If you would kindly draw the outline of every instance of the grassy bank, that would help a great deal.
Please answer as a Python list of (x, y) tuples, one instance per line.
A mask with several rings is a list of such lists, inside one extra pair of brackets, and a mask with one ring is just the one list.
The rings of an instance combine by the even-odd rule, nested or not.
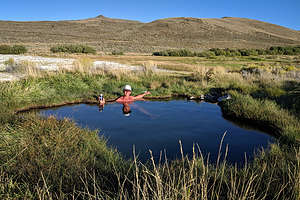
[[(85, 71), (48, 73), (41, 72), (20, 81), (7, 83), (0, 83), (0, 187), (0, 198), (7, 199), (140, 199), (298, 199), (300, 183), (300, 151), (296, 140), (300, 138), (299, 120), (298, 116), (299, 110), (298, 82), (287, 73), (275, 74), (267, 70), (262, 71), (258, 74), (251, 71), (244, 76), (239, 70), (230, 71), (222, 67), (206, 67), (196, 66), (191, 73), (183, 75), (173, 74), (158, 74), (149, 69), (139, 72), (113, 71), (90, 71), (89, 67)], [(137, 160), (125, 160), (114, 150), (107, 148), (104, 138), (99, 138), (97, 132), (79, 128), (72, 122), (68, 120), (59, 121), (54, 118), (44, 119), (32, 114), (24, 113), (16, 115), (13, 113), (18, 109), (40, 105), (53, 105), (65, 102), (76, 101), (95, 100), (95, 95), (103, 93), (107, 99), (114, 98), (122, 93), (122, 87), (126, 84), (131, 84), (134, 95), (149, 89), (154, 97), (174, 95), (199, 96), (203, 94), (218, 96), (228, 93), (232, 95), (232, 99), (221, 103), (225, 115), (249, 121), (256, 125), (264, 126), (277, 137), (282, 138), (280, 143), (271, 145), (270, 151), (259, 153), (252, 162), (240, 167), (230, 165), (221, 159), (216, 165), (211, 165), (208, 160), (204, 159), (196, 145), (193, 159), (186, 158), (183, 151), (183, 159), (166, 163), (155, 163), (150, 157), (148, 165), (141, 163)]]

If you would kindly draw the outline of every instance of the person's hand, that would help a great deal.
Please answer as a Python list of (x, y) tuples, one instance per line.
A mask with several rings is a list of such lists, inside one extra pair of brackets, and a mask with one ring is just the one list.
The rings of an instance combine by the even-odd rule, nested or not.
[(152, 93), (149, 91), (145, 91), (144, 94), (147, 95)]

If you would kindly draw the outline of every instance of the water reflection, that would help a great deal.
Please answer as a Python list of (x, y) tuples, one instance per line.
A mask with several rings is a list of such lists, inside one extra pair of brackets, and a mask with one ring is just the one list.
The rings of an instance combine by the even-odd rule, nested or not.
[(131, 103), (123, 103), (123, 108), (122, 109), (124, 116), (130, 116), (131, 110), (130, 106), (128, 105)]
[[(142, 113), (146, 114), (144, 115), (151, 117), (149, 118), (154, 118), (155, 116), (159, 116), (157, 115), (152, 114), (146, 110), (142, 107), (137, 104), (134, 104), (134, 102), (126, 102), (122, 103), (120, 102), (116, 102), (119, 104), (123, 105), (122, 110), (122, 111), (124, 115), (124, 116), (129, 117), (132, 112), (131, 106), (135, 109), (141, 112)], [(103, 112), (104, 108), (104, 104), (98, 104), (99, 112)]]

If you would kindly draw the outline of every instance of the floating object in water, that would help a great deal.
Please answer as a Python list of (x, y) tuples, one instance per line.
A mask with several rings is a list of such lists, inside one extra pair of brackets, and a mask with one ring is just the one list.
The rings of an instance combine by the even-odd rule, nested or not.
[(200, 97), (196, 97), (192, 96), (188, 97), (188, 100), (204, 100), (205, 98), (205, 96), (203, 95), (198, 96)]
[(227, 94), (223, 96), (218, 98), (217, 101), (220, 102), (222, 101), (231, 99), (231, 95)]

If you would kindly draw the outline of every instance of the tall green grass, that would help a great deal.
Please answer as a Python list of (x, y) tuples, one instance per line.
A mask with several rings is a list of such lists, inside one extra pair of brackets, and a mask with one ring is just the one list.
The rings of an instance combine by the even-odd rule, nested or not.
[(223, 112), (225, 116), (255, 124), (272, 134), (287, 140), (294, 141), (296, 138), (299, 139), (300, 131), (300, 127), (299, 120), (294, 116), (286, 110), (281, 108), (273, 102), (269, 100), (261, 100), (252, 98), (250, 95), (243, 95), (236, 92), (231, 92), (232, 100), (221, 102)]
[[(185, 156), (181, 146), (182, 158), (174, 161), (156, 162), (150, 156), (148, 164), (140, 163), (136, 157), (131, 161), (122, 161), (115, 152), (108, 150), (101, 140), (86, 130), (80, 130), (67, 120), (59, 122), (53, 119), (38, 121), (41, 130), (46, 128), (49, 132), (46, 137), (44, 131), (40, 132), (31, 131), (35, 134), (26, 140), (20, 140), (16, 142), (5, 140), (6, 146), (13, 144), (9, 149), (13, 151), (5, 163), (1, 158), (0, 177), (0, 197), (5, 198), (54, 199), (225, 199), (295, 199), (299, 199), (300, 171), (300, 150), (291, 148), (288, 152), (283, 150), (277, 145), (272, 145), (269, 152), (262, 151), (252, 163), (247, 163), (241, 167), (226, 164), (226, 155), (223, 161), (220, 156), (215, 165), (210, 164), (209, 160), (203, 157), (199, 148), (194, 145), (194, 152), (191, 159)], [(1, 141), (1, 147), (5, 147)], [(62, 128), (61, 125), (67, 126)], [(36, 146), (32, 146), (33, 142)]]
[(84, 190), (83, 178), (87, 175), (94, 175), (94, 177), (101, 186), (101, 190), (112, 191), (117, 192), (117, 187), (118, 183), (113, 170), (121, 172), (128, 165), (115, 150), (107, 148), (105, 139), (99, 137), (96, 131), (91, 131), (77, 127), (74, 123), (67, 119), (59, 121), (52, 117), (47, 119), (43, 119), (33, 114), (27, 114), (20, 116), (16, 116), (13, 122), (4, 123), (1, 129), (0, 158), (0, 163), (1, 169), (5, 177), (11, 177), (12, 181), (22, 184), (27, 184), (30, 191), (34, 191), (37, 186), (47, 184), (50, 191), (58, 191), (64, 193), (71, 193), (75, 190)]
[[(285, 108), (276, 99), (293, 91), (297, 94), (297, 87), (287, 87), (285, 79), (275, 80), (267, 76), (263, 77), (254, 75), (246, 78), (237, 73), (229, 73), (222, 68), (200, 68), (192, 74), (182, 76), (174, 75), (158, 74), (146, 66), (142, 72), (114, 71), (96, 71), (92, 73), (72, 72), (59, 72), (36, 77), (31, 77), (15, 82), (0, 83), (0, 198), (5, 199), (267, 199), (299, 199), (300, 173), (300, 151), (296, 140), (300, 135), (299, 119), (291, 112), (289, 107)], [(272, 144), (269, 151), (262, 150), (253, 161), (242, 166), (230, 165), (224, 160), (219, 159), (217, 164), (211, 164), (207, 158), (203, 158), (201, 151), (195, 144), (194, 153), (192, 159), (188, 159), (182, 150), (182, 159), (172, 161), (155, 163), (154, 159), (150, 157), (148, 163), (140, 163), (136, 157), (132, 160), (124, 160), (119, 153), (107, 146), (104, 138), (99, 138), (97, 132), (79, 128), (69, 119), (57, 120), (53, 117), (45, 119), (35, 115), (26, 113), (15, 115), (14, 111), (26, 107), (41, 105), (53, 105), (65, 102), (79, 100), (93, 100), (95, 95), (103, 93), (107, 99), (120, 95), (125, 84), (131, 84), (135, 95), (146, 90), (151, 90), (153, 96), (177, 95), (175, 94), (194, 96), (207, 93), (221, 95), (228, 92), (232, 95), (232, 99), (221, 103), (224, 114), (263, 126), (276, 135), (283, 138), (279, 144)], [(269, 84), (273, 86), (272, 91), (265, 90)], [(273, 92), (281, 89), (284, 93)]]

